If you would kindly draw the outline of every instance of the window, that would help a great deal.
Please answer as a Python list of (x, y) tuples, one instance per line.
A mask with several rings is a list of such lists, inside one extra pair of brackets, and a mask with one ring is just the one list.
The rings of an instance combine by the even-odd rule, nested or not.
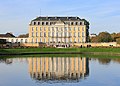
[(38, 32), (36, 32), (36, 37), (38, 37)]
[(78, 26), (78, 31), (80, 31), (80, 28)]
[(69, 31), (71, 31), (71, 28), (69, 28)]
[(42, 25), (44, 25), (44, 22), (42, 22)]
[(50, 24), (51, 25), (52, 25), (51, 21)]
[(75, 44), (76, 42), (76, 37), (74, 40)]
[(70, 42), (72, 42), (72, 38), (70, 38)]
[(58, 42), (58, 38), (56, 38), (56, 42)]
[(49, 32), (48, 32), (48, 36), (49, 38), (51, 33)]
[(32, 32), (34, 29), (34, 27), (32, 27)]
[(46, 32), (44, 32), (44, 37), (46, 37)]
[(40, 32), (40, 37), (42, 37), (42, 32)]
[(40, 26), (40, 31), (42, 31), (42, 28)]
[(46, 22), (46, 25), (48, 25), (48, 22)]
[(34, 37), (34, 32), (32, 32), (32, 37)]
[(14, 41), (12, 38), (11, 40), (12, 44)]
[(65, 27), (65, 31), (67, 31), (67, 27)]
[(45, 44), (46, 40), (44, 37), (44, 42)]
[(61, 38), (63, 34), (61, 31)]
[(82, 32), (82, 37), (84, 37), (84, 32)]
[(25, 43), (27, 43), (27, 39), (25, 39)]
[(75, 25), (78, 25), (78, 23), (77, 21)]
[(40, 22), (38, 22), (38, 25), (40, 25)]
[(76, 37), (76, 33), (74, 31), (74, 37)]
[(54, 27), (52, 27), (52, 31), (54, 31)]
[(64, 40), (65, 44), (66, 42), (66, 37)]
[(52, 32), (52, 36), (54, 36), (54, 32)]
[(32, 44), (34, 42), (33, 38), (32, 40)]
[(34, 25), (36, 25), (36, 22), (34, 22)]
[(44, 31), (46, 31), (46, 28), (44, 26)]
[(42, 38), (40, 38), (40, 42), (42, 42)]
[(61, 26), (61, 31), (63, 31), (63, 28)]
[(48, 27), (48, 31), (50, 31), (50, 27)]
[(73, 25), (73, 22), (71, 22), (71, 25)]
[(67, 34), (68, 33), (64, 32), (66, 38), (67, 35)]
[(50, 39), (48, 39), (48, 42), (50, 42)]
[(82, 25), (82, 22), (80, 22), (80, 25)]
[(80, 43), (80, 39), (78, 39), (79, 44)]
[(80, 32), (78, 32), (78, 37), (80, 37)]
[(74, 31), (76, 31), (76, 28), (74, 26)]
[(84, 31), (84, 27), (82, 27), (82, 31)]
[(38, 39), (36, 37), (36, 43), (38, 43)]
[(69, 36), (71, 37), (71, 32), (69, 32)]
[(56, 34), (57, 38), (58, 36), (58, 31)]
[(38, 28), (36, 26), (36, 31), (38, 31)]
[(16, 39), (17, 44), (18, 43), (18, 39)]
[(56, 31), (58, 31), (58, 27), (56, 27)]
[(21, 39), (21, 43), (23, 43), (23, 39)]
[(82, 38), (82, 42), (84, 42), (84, 38)]

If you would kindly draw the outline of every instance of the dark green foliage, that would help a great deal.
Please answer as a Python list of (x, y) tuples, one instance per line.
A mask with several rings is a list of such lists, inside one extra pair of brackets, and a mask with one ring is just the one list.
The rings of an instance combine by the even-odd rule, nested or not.
[(112, 38), (110, 34), (107, 32), (101, 32), (100, 34), (99, 32), (98, 38), (98, 42), (112, 42)]
[(4, 39), (0, 39), (0, 44), (5, 44), (6, 42), (6, 40)]

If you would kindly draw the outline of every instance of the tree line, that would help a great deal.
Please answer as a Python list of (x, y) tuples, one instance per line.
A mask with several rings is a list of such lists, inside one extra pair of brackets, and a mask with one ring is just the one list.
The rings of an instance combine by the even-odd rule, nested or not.
[(120, 33), (113, 33), (111, 34), (107, 32), (100, 32), (96, 37), (92, 37), (90, 38), (90, 42), (94, 42), (92, 43), (99, 42), (116, 42), (120, 44)]

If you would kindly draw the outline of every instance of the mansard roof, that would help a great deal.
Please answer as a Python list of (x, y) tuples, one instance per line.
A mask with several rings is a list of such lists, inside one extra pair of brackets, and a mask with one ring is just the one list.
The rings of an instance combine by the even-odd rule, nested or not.
[(74, 21), (82, 20), (78, 17), (56, 17), (58, 16), (54, 17), (50, 17), (46, 16), (47, 17), (40, 17), (42, 16), (38, 17), (32, 20), (33, 21), (59, 21), (57, 20), (66, 21), (71, 21), (69, 20)]

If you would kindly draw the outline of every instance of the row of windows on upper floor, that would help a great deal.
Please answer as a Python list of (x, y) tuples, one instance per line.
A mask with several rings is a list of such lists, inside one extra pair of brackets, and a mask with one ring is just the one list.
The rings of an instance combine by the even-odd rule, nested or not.
[[(44, 21), (40, 22), (34, 21), (33, 20), (32, 25), (51, 25), (57, 23), (55, 22), (44, 22), (46, 21), (42, 22)], [(79, 21), (75, 22), (64, 22), (65, 24), (72, 25), (84, 25), (84, 22), (82, 21), (77, 22)]]
[[(68, 28), (66, 27), (64, 28), (60, 27), (62, 28), (54, 27), (49, 27), (48, 26), (48, 31), (52, 31), (50, 30), (55, 31), (72, 31), (72, 28)], [(31, 30), (32, 31), (34, 31), (35, 28), (35, 32), (36, 30), (37, 32), (39, 28), (40, 31), (44, 31), (42, 30), (46, 31), (47, 29), (45, 26), (44, 28), (40, 27), (41, 28), (35, 27), (36, 28), (32, 27)], [(81, 28), (79, 27), (74, 27), (74, 31), (78, 30), (79, 32)], [(84, 31), (84, 27), (82, 27), (82, 31)]]
[(47, 37), (47, 34), (49, 38), (50, 37), (73, 37), (71, 36), (76, 37), (82, 37), (80, 36), (84, 37), (85, 35), (84, 31), (83, 33), (82, 31), (82, 36), (80, 32), (76, 33), (75, 31), (74, 34), (73, 34), (69, 32), (70, 33), (66, 32), (59, 32), (61, 33), (57, 32), (58, 33), (51, 32), (53, 33), (49, 32), (48, 33), (48, 34), (45, 32), (44, 33), (40, 32), (41, 33), (35, 32), (37, 33), (32, 32), (31, 35), (31, 37), (38, 37), (39, 34), (39, 37)]
[(77, 43), (85, 42), (85, 38), (79, 39), (81, 38), (77, 39), (75, 37), (74, 41), (72, 38), (68, 39), (70, 38), (61, 39), (55, 38), (57, 39), (52, 38), (47, 40), (44, 38), (45, 39), (40, 38), (39, 41), (37, 37), (36, 39), (32, 39), (31, 42), (34, 43), (42, 42), (47, 43), (47, 42), (50, 43), (54, 43), (52, 42), (57, 43), (61, 42), (64, 43), (74, 43), (72, 42)]

